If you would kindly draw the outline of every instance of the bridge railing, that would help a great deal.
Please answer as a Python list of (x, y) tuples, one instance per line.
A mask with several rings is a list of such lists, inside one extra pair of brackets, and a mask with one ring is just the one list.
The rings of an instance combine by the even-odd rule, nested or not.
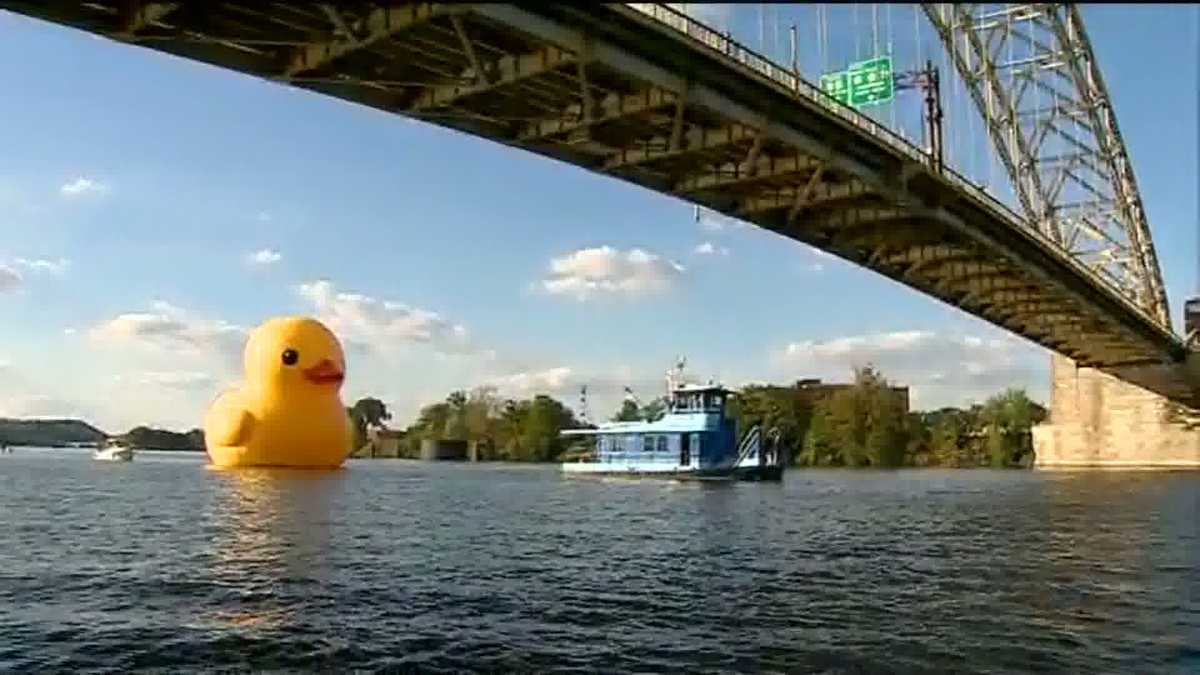
[[(908, 158), (934, 169), (933, 156), (891, 129), (832, 97), (791, 70), (683, 13), (660, 3), (624, 3), (629, 7), (703, 44), (786, 89), (794, 95), (817, 103), (830, 112), (881, 141)], [(939, 174), (1000, 219), (1008, 221), (1034, 236), (1087, 277), (1111, 289), (1131, 308), (1155, 322), (1147, 311), (1137, 304), (1128, 291), (1071, 256), (1027, 218), (1019, 214), (1003, 202), (952, 168), (943, 165)]]

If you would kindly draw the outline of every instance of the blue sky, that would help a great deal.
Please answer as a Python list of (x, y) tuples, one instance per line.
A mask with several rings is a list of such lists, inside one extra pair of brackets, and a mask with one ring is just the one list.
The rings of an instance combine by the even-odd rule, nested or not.
[[(692, 375), (733, 384), (804, 377), (847, 378), (852, 364), (873, 360), (892, 378), (911, 386), (917, 407), (967, 403), (1011, 384), (1046, 398), (1049, 356), (1043, 350), (889, 281), (768, 232), (723, 219), (695, 223), (689, 205), (602, 176), (422, 123), (0, 12), (0, 79), (8, 93), (0, 101), (0, 210), (5, 233), (0, 248), (0, 415), (83, 415), (112, 431), (147, 422), (179, 428), (197, 426), (212, 395), (236, 378), (243, 331), (276, 314), (305, 313), (324, 317), (347, 342), (350, 360), (345, 399), (373, 393), (393, 405), (401, 423), (451, 389), (491, 384), (514, 396), (544, 389), (574, 404), (580, 383), (591, 384), (593, 414), (610, 413), (627, 383), (643, 396), (656, 395), (673, 356), (687, 354)], [(1147, 206), (1177, 326), (1180, 305), (1197, 284), (1197, 9), (1180, 6), (1087, 6), (1084, 12)], [(814, 80), (823, 58), (836, 64), (869, 53), (865, 38), (856, 48), (841, 30), (824, 56), (816, 46), (812, 10), (780, 8), (801, 25), (801, 67)], [(948, 133), (976, 177), (1001, 184), (1004, 176), (988, 170), (980, 126), (963, 115)], [(758, 7), (707, 6), (693, 11), (758, 45)], [(909, 7), (886, 10), (897, 61), (913, 57), (918, 35)], [(914, 118), (915, 101), (895, 102), (898, 124)], [(836, 20), (871, 25), (868, 9)], [(604, 279), (599, 288), (583, 289), (581, 276)], [(922, 47), (928, 56), (933, 33), (922, 25)], [(891, 107), (874, 113), (889, 121)]]

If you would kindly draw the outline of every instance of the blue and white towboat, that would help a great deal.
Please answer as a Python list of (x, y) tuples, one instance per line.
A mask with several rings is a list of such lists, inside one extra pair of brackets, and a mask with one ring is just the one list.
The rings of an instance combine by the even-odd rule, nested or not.
[(562, 471), (569, 475), (598, 475), (649, 476), (719, 480), (780, 480), (784, 468), (774, 443), (763, 443), (763, 435), (756, 425), (739, 439), (736, 434), (735, 421), (726, 418), (725, 407), (731, 392), (717, 384), (669, 386), (666, 415), (655, 422), (620, 422), (602, 423), (597, 429), (563, 430), (562, 436), (595, 436), (595, 451), (579, 461), (562, 463)]

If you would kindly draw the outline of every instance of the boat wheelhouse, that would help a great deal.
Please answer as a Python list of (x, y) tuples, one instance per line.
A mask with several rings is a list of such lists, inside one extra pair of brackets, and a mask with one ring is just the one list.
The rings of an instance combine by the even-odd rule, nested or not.
[(563, 473), (589, 475), (640, 475), (684, 478), (778, 480), (782, 476), (783, 465), (774, 443), (763, 444), (762, 434), (756, 425), (738, 439), (735, 422), (724, 414), (731, 392), (720, 385), (675, 385), (669, 389), (666, 414), (654, 422), (614, 422), (601, 424), (597, 429), (564, 430), (562, 436), (595, 437), (595, 449), (588, 457), (576, 462), (563, 462)]

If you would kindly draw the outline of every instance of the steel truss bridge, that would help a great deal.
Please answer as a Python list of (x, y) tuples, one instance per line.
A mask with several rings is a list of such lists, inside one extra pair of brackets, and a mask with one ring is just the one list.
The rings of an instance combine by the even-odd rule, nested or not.
[[(979, 110), (1020, 203), (1016, 212), (886, 127), (827, 96), (795, 72), (665, 5), (632, 3), (598, 5), (373, 3), (336, 4), (227, 2), (0, 2), (1, 7), (125, 42), (216, 65), (422, 120), (557, 159), (689, 201), (828, 251), (1076, 360), (1193, 407), (1200, 405), (1196, 358), (1170, 327), (1167, 299), (1138, 187), (1098, 65), (1077, 8), (1064, 4), (926, 4), (922, 6)], [(1016, 43), (1033, 56), (1005, 59)]]

